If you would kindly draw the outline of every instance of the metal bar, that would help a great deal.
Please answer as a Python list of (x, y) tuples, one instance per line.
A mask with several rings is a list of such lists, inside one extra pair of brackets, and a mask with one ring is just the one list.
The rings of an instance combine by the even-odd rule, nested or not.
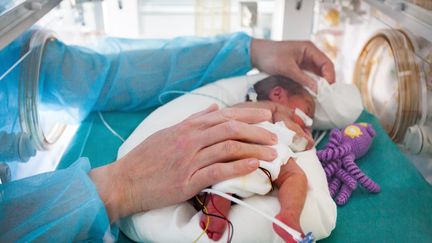
[(411, 30), (431, 42), (432, 42), (432, 11), (426, 10), (421, 8), (417, 6), (404, 1), (398, 0), (388, 1), (390, 0), (363, 0), (367, 3), (372, 7), (378, 10), (398, 23), (401, 27), (406, 29)]
[(21, 34), (27, 30), (41, 18), (53, 8), (59, 4), (62, 0), (27, 0), (8, 10), (0, 16), (0, 50), (6, 46), (15, 39)]

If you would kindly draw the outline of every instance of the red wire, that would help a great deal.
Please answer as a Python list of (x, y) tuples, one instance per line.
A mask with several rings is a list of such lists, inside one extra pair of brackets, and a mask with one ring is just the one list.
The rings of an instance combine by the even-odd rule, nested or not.
[(216, 195), (211, 195), (210, 198), (212, 205), (213, 203), (214, 208), (224, 219), (225, 220), (228, 227), (227, 242), (228, 243), (230, 238), (230, 228), (227, 217), (222, 213), (220, 211), (216, 206), (216, 205), (213, 200), (213, 197)]

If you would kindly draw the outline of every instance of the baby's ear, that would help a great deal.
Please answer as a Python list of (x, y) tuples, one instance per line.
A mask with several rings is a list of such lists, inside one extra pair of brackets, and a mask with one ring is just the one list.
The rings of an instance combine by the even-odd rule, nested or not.
[(281, 86), (275, 86), (275, 87), (271, 89), (269, 96), (269, 97), (271, 101), (276, 101), (274, 102), (280, 101), (282, 97), (283, 89)]

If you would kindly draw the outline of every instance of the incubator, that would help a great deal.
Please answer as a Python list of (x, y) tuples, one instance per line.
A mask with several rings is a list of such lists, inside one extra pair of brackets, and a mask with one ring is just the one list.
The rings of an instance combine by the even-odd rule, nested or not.
[[(175, 1), (175, 7), (167, 7), (169, 1), (143, 0), (68, 1), (54, 0), (12, 0), (0, 2), (0, 178), (2, 183), (55, 169), (83, 119), (93, 110), (116, 110), (131, 103), (125, 110), (132, 110), (146, 102), (150, 107), (163, 103), (152, 92), (160, 87), (133, 89), (129, 87), (120, 88), (121, 79), (110, 79), (112, 83), (102, 84), (117, 71), (109, 68), (119, 53), (127, 53), (129, 63), (138, 63), (147, 57), (148, 52), (134, 52), (145, 48), (138, 43), (109, 40), (85, 50), (71, 44), (96, 39), (105, 34), (124, 37), (147, 37), (168, 38), (181, 35), (211, 35), (242, 30), (255, 37), (278, 39), (311, 39), (335, 62), (338, 82), (354, 83), (358, 86), (366, 109), (376, 116), (394, 142), (410, 153), (424, 155), (431, 164), (432, 146), (432, 5), (430, 0), (333, 0), (267, 0), (243, 2), (239, 0), (191, 0)], [(65, 76), (70, 77), (68, 85), (78, 89), (78, 94), (86, 94), (88, 103), (76, 96), (62, 93), (60, 87)], [(141, 66), (134, 66), (121, 74), (137, 80), (148, 74)], [(106, 106), (111, 89), (118, 89), (120, 94), (110, 108)], [(94, 86), (76, 85), (75, 81), (84, 76)], [(70, 71), (77, 63), (75, 57), (83, 61), (80, 71)], [(67, 52), (67, 48), (74, 48), (80, 56), (71, 57)], [(80, 32), (64, 23), (69, 21), (78, 24)], [(146, 95), (143, 99), (134, 100), (138, 93)], [(167, 21), (166, 15), (173, 15), (176, 21)], [(58, 48), (59, 52), (51, 52), (49, 46)], [(201, 52), (193, 52), (191, 56), (198, 57)], [(237, 35), (235, 43), (242, 39), (242, 35)], [(119, 24), (121, 19), (127, 21), (127, 25)], [(158, 64), (153, 57), (148, 63)], [(195, 84), (189, 84), (188, 89), (196, 88)], [(100, 112), (100, 121), (107, 124)], [(136, 14), (130, 15), (124, 10), (130, 10)], [(175, 88), (178, 84), (173, 81), (170, 85)], [(159, 28), (149, 23), (160, 23)], [(102, 95), (92, 92), (99, 89)], [(177, 22), (176, 28), (172, 27), (172, 22)], [(193, 6), (200, 10), (195, 14)], [(93, 72), (103, 68), (105, 72)], [(192, 24), (191, 19), (200, 20)], [(113, 134), (117, 133), (107, 125)], [(83, 145), (79, 155), (85, 150)], [(170, 99), (163, 97), (165, 102)]]
[[(9, 1), (1, 5), (0, 44), (4, 57), (15, 60), (13, 65), (0, 64), (0, 79), (2, 83), (2, 98), (9, 101), (0, 105), (2, 115), (0, 138), (5, 145), (0, 150), (0, 161), (27, 161), (40, 151), (57, 151), (51, 167), (37, 171), (52, 170), (66, 148), (83, 115), (76, 109), (60, 109), (50, 102), (53, 94), (43, 97), (42, 91), (47, 85), (41, 76), (42, 58), (46, 54), (46, 46), (58, 39), (70, 44), (88, 42), (105, 35), (128, 37), (171, 37), (177, 35), (211, 35), (224, 32), (241, 30), (258, 37), (278, 39), (312, 39), (335, 63), (338, 80), (344, 82), (353, 82), (359, 87), (366, 108), (378, 117), (392, 139), (410, 152), (416, 154), (431, 154), (432, 94), (432, 41), (430, 1), (377, 1), (373, 0), (319, 1), (258, 1), (254, 3), (245, 3), (238, 1), (179, 1), (171, 4), (167, 1), (158, 2), (150, 0), (142, 1), (75, 1), (43, 0), (33, 1), (17, 0)], [(160, 11), (173, 17), (182, 27), (171, 33), (162, 32), (148, 23), (155, 21), (165, 26), (163, 14), (159, 16)], [(112, 21), (112, 16), (122, 19), (130, 28), (125, 28)], [(37, 172), (12, 176), (19, 179)], [(137, 15), (128, 15), (126, 10), (135, 9)], [(103, 52), (109, 44), (104, 47), (99, 46), (94, 49)], [(298, 28), (293, 28), (292, 23), (299, 23)], [(187, 26), (193, 26), (195, 17), (195, 31)], [(7, 45), (15, 40), (14, 45)], [(238, 22), (237, 15), (241, 18)]]
[(430, 130), (432, 126), (432, 78), (431, 74), (432, 60), (432, 16), (430, 8), (430, 1), (321, 1), (317, 4), (315, 18), (318, 23), (313, 32), (313, 39), (335, 62), (338, 81), (352, 82), (360, 89), (364, 105), (369, 111), (377, 116), (391, 138), (405, 149), (412, 153), (431, 154), (432, 139)]

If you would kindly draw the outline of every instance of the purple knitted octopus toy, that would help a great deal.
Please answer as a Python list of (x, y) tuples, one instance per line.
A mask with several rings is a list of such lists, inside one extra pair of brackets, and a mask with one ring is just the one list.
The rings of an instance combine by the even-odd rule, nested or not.
[(330, 193), (338, 205), (345, 205), (358, 183), (369, 191), (369, 192), (376, 193), (380, 191), (380, 187), (360, 170), (354, 160), (363, 156), (368, 150), (376, 133), (371, 124), (363, 123), (357, 123), (348, 126), (341, 130), (337, 129), (333, 129), (330, 134), (329, 142), (324, 149), (317, 151), (317, 155), (324, 168), (329, 186)]

